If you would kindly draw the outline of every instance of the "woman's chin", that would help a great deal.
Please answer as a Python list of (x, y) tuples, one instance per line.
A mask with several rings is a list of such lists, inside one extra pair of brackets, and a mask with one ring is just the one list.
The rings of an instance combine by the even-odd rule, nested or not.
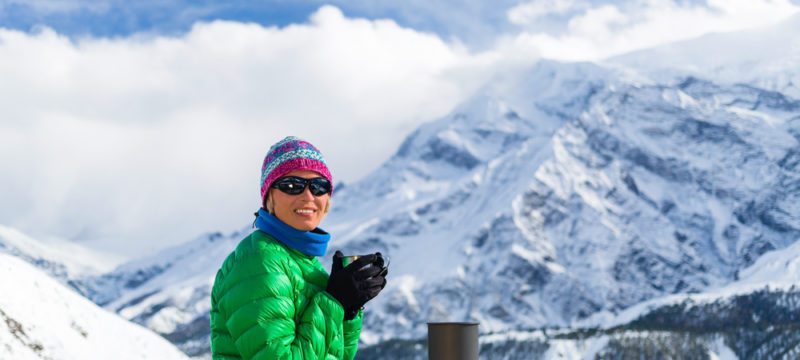
[(289, 225), (298, 230), (303, 231), (310, 231), (316, 228), (317, 226), (316, 222), (307, 220), (305, 221), (294, 221), (290, 224)]

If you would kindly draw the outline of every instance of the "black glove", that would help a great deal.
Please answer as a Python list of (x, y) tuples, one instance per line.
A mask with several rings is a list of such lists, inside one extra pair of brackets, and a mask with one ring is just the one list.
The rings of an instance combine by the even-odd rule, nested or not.
[(375, 297), (384, 287), (386, 283), (385, 276), (386, 270), (383, 266), (383, 259), (380, 253), (367, 255), (360, 257), (346, 267), (341, 266), (343, 254), (337, 250), (333, 256), (333, 264), (326, 291), (341, 303), (345, 311), (344, 319), (349, 320), (354, 318), (365, 303)]

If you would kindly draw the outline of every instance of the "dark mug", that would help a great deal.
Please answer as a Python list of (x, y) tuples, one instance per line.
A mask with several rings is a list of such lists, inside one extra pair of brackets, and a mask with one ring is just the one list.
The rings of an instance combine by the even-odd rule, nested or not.
[[(345, 267), (352, 263), (356, 260), (365, 255), (351, 255), (349, 256), (344, 256), (340, 259), (342, 259), (342, 266)], [(388, 266), (390, 262), (390, 257), (385, 255), (382, 255), (382, 256), (384, 260), (384, 265), (381, 271), (378, 275), (382, 276), (386, 274), (388, 270)]]

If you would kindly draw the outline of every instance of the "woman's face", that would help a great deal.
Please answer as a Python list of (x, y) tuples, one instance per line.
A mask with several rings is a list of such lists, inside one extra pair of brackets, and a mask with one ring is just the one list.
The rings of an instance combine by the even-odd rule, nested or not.
[[(309, 231), (315, 229), (326, 215), (326, 211), (330, 197), (330, 193), (319, 196), (312, 195), (307, 185), (303, 192), (297, 195), (293, 195), (287, 194), (275, 188), (270, 188), (267, 201), (272, 203), (272, 214), (288, 225), (298, 230), (305, 231)], [(296, 176), (307, 179), (322, 177), (319, 173), (308, 170), (295, 170), (284, 176)]]

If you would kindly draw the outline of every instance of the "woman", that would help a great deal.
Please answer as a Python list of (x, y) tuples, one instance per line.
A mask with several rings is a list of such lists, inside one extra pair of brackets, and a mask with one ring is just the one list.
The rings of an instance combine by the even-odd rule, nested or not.
[(211, 296), (211, 346), (213, 359), (351, 359), (355, 356), (363, 315), (362, 306), (382, 290), (386, 283), (382, 255), (378, 253), (361, 257), (346, 267), (342, 266), (342, 252), (335, 251), (330, 277), (316, 258), (325, 254), (330, 235), (317, 226), (328, 212), (333, 187), (331, 175), (319, 151), (309, 143), (294, 137), (287, 137), (270, 148), (262, 165), (261, 188), (261, 205), (255, 224), (257, 229), (241, 241), (236, 248), (226, 259), (217, 273)]

